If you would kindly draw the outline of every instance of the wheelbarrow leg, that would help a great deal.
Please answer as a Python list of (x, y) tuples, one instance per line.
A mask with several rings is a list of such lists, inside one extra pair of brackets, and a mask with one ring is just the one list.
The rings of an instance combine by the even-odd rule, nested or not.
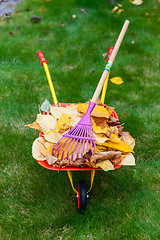
[(85, 209), (87, 205), (87, 198), (89, 197), (88, 193), (90, 192), (92, 188), (95, 175), (95, 170), (91, 170), (91, 182), (90, 187), (88, 191), (87, 190), (85, 182), (81, 180), (78, 185), (78, 192), (74, 187), (73, 183), (72, 172), (69, 170), (67, 170), (67, 173), (73, 190), (76, 194), (77, 200), (77, 206), (79, 211), (84, 210), (85, 210)]
[(73, 190), (77, 195), (78, 196), (79, 195), (78, 191), (74, 188), (73, 182), (72, 173), (70, 170), (67, 170), (67, 172), (71, 185)]
[(91, 190), (93, 186), (93, 183), (95, 175), (95, 170), (91, 170), (91, 183), (90, 188), (87, 193), (88, 194)]

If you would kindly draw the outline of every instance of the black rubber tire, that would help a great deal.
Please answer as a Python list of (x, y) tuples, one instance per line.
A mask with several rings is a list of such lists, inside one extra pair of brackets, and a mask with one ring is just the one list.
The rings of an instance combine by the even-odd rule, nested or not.
[(86, 209), (87, 203), (87, 188), (85, 183), (82, 179), (79, 183), (79, 191), (80, 195), (79, 202), (80, 200), (79, 205), (79, 206), (78, 210), (82, 211)]

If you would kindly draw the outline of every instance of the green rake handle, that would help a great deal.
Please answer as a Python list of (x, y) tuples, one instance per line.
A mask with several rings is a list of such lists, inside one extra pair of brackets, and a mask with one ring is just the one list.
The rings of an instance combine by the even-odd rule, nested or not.
[(109, 72), (111, 68), (116, 56), (123, 39), (126, 32), (129, 24), (129, 20), (126, 20), (124, 24), (117, 40), (112, 53), (108, 62), (103, 73), (96, 89), (91, 101), (92, 102), (96, 103), (97, 101), (103, 86)]

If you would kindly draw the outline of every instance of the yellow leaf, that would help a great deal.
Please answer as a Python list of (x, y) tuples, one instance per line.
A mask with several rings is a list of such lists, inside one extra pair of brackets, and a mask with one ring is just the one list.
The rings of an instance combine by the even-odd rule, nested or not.
[(40, 8), (40, 12), (44, 12), (44, 8), (42, 8), (44, 7)]
[(115, 78), (110, 79), (111, 82), (118, 85), (122, 84), (123, 82), (122, 78), (118, 77), (113, 77)]
[(32, 124), (25, 125), (25, 127), (27, 127), (39, 130), (40, 132), (42, 130), (38, 123), (37, 122), (33, 122)]
[(132, 148), (126, 143), (121, 140), (118, 142), (113, 142), (113, 141), (109, 139), (110, 140), (106, 140), (108, 141), (102, 144), (102, 145), (115, 150), (119, 150), (123, 152), (133, 152)]
[[(109, 113), (106, 108), (105, 108), (102, 106), (96, 105), (91, 114), (91, 116), (98, 117), (102, 117), (109, 118)], [(81, 113), (85, 114), (88, 108), (88, 104), (86, 103), (80, 103), (82, 104), (78, 104), (77, 109), (79, 113)]]
[(70, 123), (70, 119), (71, 119), (70, 115), (66, 114), (62, 114), (60, 119), (58, 121), (56, 127), (56, 131), (59, 132), (62, 130), (63, 130), (63, 132), (68, 130), (72, 127)]
[(112, 12), (116, 12), (118, 10), (118, 6), (115, 6), (112, 10)]
[(116, 135), (115, 134), (111, 134), (109, 139), (108, 140), (114, 143), (119, 143), (120, 142), (120, 138)]
[(117, 13), (120, 14), (122, 12), (124, 12), (124, 9), (119, 9)]

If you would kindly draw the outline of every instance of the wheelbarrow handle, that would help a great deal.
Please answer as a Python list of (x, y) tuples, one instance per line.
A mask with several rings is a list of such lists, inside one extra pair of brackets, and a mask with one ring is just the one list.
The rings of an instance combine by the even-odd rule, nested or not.
[(45, 58), (43, 54), (43, 51), (39, 51), (38, 50), (37, 55), (39, 58), (41, 62), (42, 67), (43, 66), (43, 62), (44, 63), (48, 64), (48, 62)]
[(110, 47), (109, 49), (108, 58), (105, 60), (108, 62), (113, 51), (114, 47)]

